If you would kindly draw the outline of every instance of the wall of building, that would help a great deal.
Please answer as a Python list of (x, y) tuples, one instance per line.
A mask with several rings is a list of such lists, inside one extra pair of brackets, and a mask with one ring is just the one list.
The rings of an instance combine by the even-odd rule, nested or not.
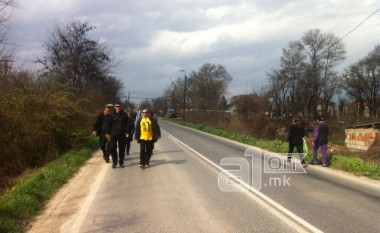
[(371, 128), (366, 129), (364, 128), (357, 128), (353, 129), (346, 129), (345, 132), (346, 137), (345, 141), (346, 147), (350, 149), (357, 150), (365, 151), (369, 149), (375, 142), (376, 140), (380, 140), (380, 131), (379, 129)]

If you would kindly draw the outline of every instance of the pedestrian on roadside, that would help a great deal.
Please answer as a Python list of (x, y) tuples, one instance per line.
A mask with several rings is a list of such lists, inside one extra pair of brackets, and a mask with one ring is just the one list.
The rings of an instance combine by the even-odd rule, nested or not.
[(120, 103), (116, 102), (114, 106), (114, 113), (110, 115), (109, 123), (108, 127), (108, 131), (111, 136), (111, 141), (110, 143), (112, 160), (113, 164), (112, 163), (112, 168), (116, 168), (116, 167), (119, 162), (119, 167), (124, 167), (124, 162), (126, 142), (126, 132), (127, 128), (128, 118), (127, 114), (123, 111)]
[(109, 144), (110, 137), (107, 133), (108, 127), (108, 122), (111, 110), (110, 111), (110, 107), (105, 106), (102, 113), (100, 113), (97, 117), (93, 130), (92, 135), (100, 137), (99, 138), (99, 146), (103, 153), (103, 159), (108, 163), (109, 163), (110, 151), (110, 142)]
[(130, 155), (131, 140), (132, 142), (133, 140), (133, 136), (135, 129), (135, 125), (134, 121), (135, 121), (131, 113), (128, 113), (128, 119), (126, 131), (126, 154), (129, 155)]
[(289, 143), (288, 158), (288, 162), (290, 162), (292, 158), (292, 154), (294, 150), (295, 147), (300, 155), (301, 165), (305, 167), (305, 162), (303, 152), (303, 138), (305, 135), (305, 128), (300, 118), (298, 117), (294, 117), (289, 127), (288, 139), (287, 139)]
[(149, 116), (149, 109), (144, 109), (142, 112), (142, 117), (137, 120), (135, 132), (135, 138), (140, 145), (140, 163), (139, 168), (146, 168), (150, 166), (150, 161), (154, 144), (161, 136), (160, 128), (157, 122), (154, 118)]
[(312, 152), (313, 150), (313, 159), (311, 163), (311, 164), (315, 164), (314, 165), (318, 163), (317, 154), (319, 147), (321, 148), (322, 160), (322, 166), (325, 167), (327, 166), (327, 151), (328, 135), (330, 134), (328, 125), (326, 124), (325, 119), (323, 116), (318, 116), (316, 122), (317, 120), (317, 123), (314, 130), (314, 134), (312, 142), (313, 147)]

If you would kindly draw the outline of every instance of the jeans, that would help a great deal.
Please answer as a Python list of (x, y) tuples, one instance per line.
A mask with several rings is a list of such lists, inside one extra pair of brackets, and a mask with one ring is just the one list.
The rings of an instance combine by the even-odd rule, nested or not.
[(150, 159), (151, 159), (154, 142), (153, 140), (145, 141), (147, 140), (140, 140), (140, 165), (149, 165)]

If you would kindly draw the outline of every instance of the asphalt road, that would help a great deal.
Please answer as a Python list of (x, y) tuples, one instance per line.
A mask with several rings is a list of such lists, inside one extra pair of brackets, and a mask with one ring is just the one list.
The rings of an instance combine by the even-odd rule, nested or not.
[[(126, 167), (114, 169), (107, 165), (97, 174), (89, 195), (87, 195), (80, 211), (61, 227), (61, 232), (298, 232), (380, 232), (380, 186), (378, 182), (370, 182), (317, 166), (308, 166), (305, 171), (297, 164), (284, 165), (279, 155), (269, 154), (257, 148), (250, 148), (246, 145), (236, 143), (163, 121), (159, 121), (163, 136), (156, 145), (149, 169), (139, 169), (139, 145), (133, 141), (131, 155), (126, 157), (125, 163)], [(224, 177), (235, 175), (246, 182), (239, 184), (231, 178)], [(252, 183), (256, 189), (251, 188)]]

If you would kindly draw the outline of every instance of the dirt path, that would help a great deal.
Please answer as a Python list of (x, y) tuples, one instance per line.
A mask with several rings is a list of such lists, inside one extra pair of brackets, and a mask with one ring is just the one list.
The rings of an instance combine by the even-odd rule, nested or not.
[(93, 154), (93, 155), (72, 179), (61, 188), (56, 194), (47, 204), (45, 208), (40, 215), (35, 218), (34, 221), (30, 223), (30, 226), (27, 232), (30, 233), (43, 233), (60, 232), (60, 226), (69, 220), (72, 215), (76, 213), (79, 209), (90, 188), (91, 184), (95, 181), (96, 176), (102, 168), (102, 167), (107, 165), (102, 158), (101, 151), (99, 150)]

